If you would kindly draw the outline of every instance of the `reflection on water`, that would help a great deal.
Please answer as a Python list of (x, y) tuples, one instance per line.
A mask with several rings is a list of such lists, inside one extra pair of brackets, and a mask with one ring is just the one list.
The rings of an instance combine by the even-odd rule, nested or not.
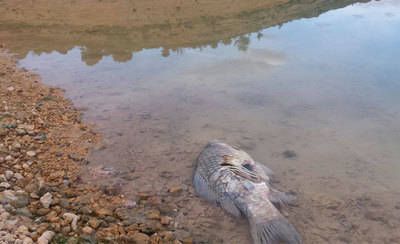
[[(400, 5), (396, 0), (351, 4), (358, 1), (332, 1), (277, 1), (265, 8), (236, 11), (214, 19), (212, 23), (199, 21), (175, 22), (168, 26), (126, 27), (84, 27), (19, 26), (17, 30), (9, 23), (1, 26), (0, 37), (12, 51), (20, 53), (20, 65), (38, 71), (47, 83), (62, 87), (77, 106), (87, 108), (85, 115), (88, 121), (95, 122), (105, 136), (106, 146), (92, 153), (91, 170), (105, 165), (115, 167), (120, 173), (120, 177), (101, 179), (123, 184), (128, 196), (138, 190), (152, 189), (161, 192), (176, 184), (188, 186), (183, 196), (166, 198), (180, 208), (175, 217), (181, 225), (195, 234), (199, 239), (211, 242), (249, 243), (245, 222), (238, 222), (195, 198), (190, 185), (193, 162), (206, 141), (216, 138), (241, 146), (259, 161), (267, 164), (275, 171), (281, 188), (294, 190), (299, 195), (299, 206), (291, 209), (289, 218), (299, 228), (307, 243), (400, 243), (400, 221), (400, 163), (400, 98), (398, 94), (400, 87), (400, 48)], [(294, 20), (301, 18), (321, 15), (317, 18)], [(348, 7), (323, 13), (344, 6)]]
[[(246, 51), (251, 41), (247, 33), (255, 32), (270, 26), (281, 25), (294, 19), (315, 17), (324, 12), (329, 10), (343, 7), (356, 2), (366, 2), (370, 0), (311, 1), (307, 0), (294, 1), (284, 0), (274, 0), (270, 1), (258, 0), (243, 1), (239, 0), (226, 0), (192, 4), (173, 0), (159, 2), (160, 6), (141, 0), (133, 2), (124, 1), (108, 3), (92, 1), (77, 4), (73, 1), (61, 4), (56, 1), (33, 1), (32, 5), (23, 2), (7, 1), (0, 2), (0, 38), (5, 40), (8, 48), (18, 53), (20, 58), (25, 57), (30, 50), (37, 54), (55, 51), (65, 54), (69, 50), (76, 46), (85, 47), (82, 51), (82, 60), (88, 65), (93, 65), (99, 62), (104, 56), (111, 56), (115, 62), (125, 62), (131, 60), (136, 52), (151, 48), (161, 48), (159, 52), (163, 57), (167, 57), (172, 53), (182, 53), (184, 47), (203, 49), (208, 47), (215, 48), (221, 45), (229, 46), (233, 43), (239, 50)], [(133, 14), (125, 9), (137, 9)], [(262, 33), (258, 33), (258, 39), (262, 38)], [(99, 12), (106, 13), (99, 18)], [(57, 14), (62, 8), (63, 14)]]

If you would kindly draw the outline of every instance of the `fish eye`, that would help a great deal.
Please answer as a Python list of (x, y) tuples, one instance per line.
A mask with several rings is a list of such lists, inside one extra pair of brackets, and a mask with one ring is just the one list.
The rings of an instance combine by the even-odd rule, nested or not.
[(250, 163), (246, 163), (242, 165), (243, 167), (251, 171), (255, 170), (254, 169), (253, 165), (249, 164)]

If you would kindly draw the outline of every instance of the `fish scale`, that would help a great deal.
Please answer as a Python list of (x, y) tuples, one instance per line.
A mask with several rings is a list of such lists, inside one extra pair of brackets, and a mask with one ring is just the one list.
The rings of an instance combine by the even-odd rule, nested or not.
[(219, 206), (229, 213), (237, 217), (246, 217), (249, 223), (250, 229), (254, 244), (263, 244), (282, 243), (297, 244), (302, 243), (300, 235), (294, 227), (281, 214), (275, 205), (289, 202), (291, 198), (286, 194), (270, 187), (269, 178), (270, 170), (261, 164), (256, 162), (245, 152), (221, 142), (213, 141), (208, 143), (197, 159), (197, 164), (193, 178), (193, 184), (197, 194), (201, 197)]

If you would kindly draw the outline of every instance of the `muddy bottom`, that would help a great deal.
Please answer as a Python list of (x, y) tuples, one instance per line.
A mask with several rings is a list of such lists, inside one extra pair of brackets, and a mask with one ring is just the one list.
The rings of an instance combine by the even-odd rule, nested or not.
[[(400, 113), (399, 80), (400, 6), (397, 1), (386, 0), (377, 2), (359, 1), (326, 1), (322, 3), (277, 1), (276, 6), (217, 18), (204, 18), (194, 21), (184, 20), (178, 25), (149, 27), (144, 29), (91, 29), (85, 30), (65, 27), (67, 34), (53, 26), (41, 26), (37, 35), (31, 35), (38, 27), (20, 26), (14, 33), (2, 25), (0, 34), (8, 48), (21, 55), (20, 65), (38, 72), (48, 84), (61, 87), (77, 106), (84, 110), (85, 120), (95, 125), (104, 136), (104, 145), (92, 152), (82, 179), (106, 187), (113, 186), (121, 193), (135, 200), (139, 191), (157, 193), (165, 204), (174, 210), (177, 228), (181, 227), (193, 233), (197, 243), (251, 243), (246, 221), (234, 219), (195, 196), (191, 183), (193, 167), (198, 154), (209, 140), (218, 139), (241, 147), (256, 159), (270, 167), (275, 172), (274, 185), (281, 190), (295, 192), (298, 197), (297, 205), (283, 211), (298, 229), (306, 243), (400, 243), (400, 149)], [(183, 39), (188, 34), (198, 37), (194, 33), (205, 38)], [(133, 42), (141, 37), (144, 42)]]

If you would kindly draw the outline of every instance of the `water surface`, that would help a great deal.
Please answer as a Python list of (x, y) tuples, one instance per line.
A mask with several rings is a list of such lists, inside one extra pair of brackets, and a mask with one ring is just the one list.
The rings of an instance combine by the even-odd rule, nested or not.
[(299, 197), (298, 206), (288, 210), (290, 219), (299, 229), (307, 243), (400, 243), (400, 237), (400, 126), (400, 60), (400, 3), (394, 0), (380, 1), (278, 1), (263, 7), (240, 6), (238, 10), (221, 15), (188, 20), (183, 9), (174, 8), (181, 20), (164, 25), (125, 26), (116, 21), (109, 26), (93, 27), (89, 21), (81, 26), (42, 25), (46, 22), (30, 26), (8, 20), (0, 28), (0, 37), (13, 52), (19, 54), (21, 66), (37, 71), (47, 84), (61, 87), (77, 106), (85, 109), (85, 120), (95, 124), (104, 135), (105, 147), (92, 152), (89, 169), (92, 173), (105, 166), (114, 168), (120, 174), (107, 178), (89, 177), (90, 181), (101, 184), (112, 182), (123, 185), (126, 196), (133, 197), (137, 191), (150, 190), (163, 193), (171, 186), (183, 185), (185, 189), (181, 196), (166, 199), (179, 207), (176, 215), (179, 226), (194, 233), (199, 240), (215, 243), (249, 243), (246, 223), (231, 218), (193, 196), (191, 185), (191, 174), (196, 156), (208, 140), (217, 138), (245, 149), (258, 161), (266, 164), (276, 172), (278, 188), (295, 191)]

